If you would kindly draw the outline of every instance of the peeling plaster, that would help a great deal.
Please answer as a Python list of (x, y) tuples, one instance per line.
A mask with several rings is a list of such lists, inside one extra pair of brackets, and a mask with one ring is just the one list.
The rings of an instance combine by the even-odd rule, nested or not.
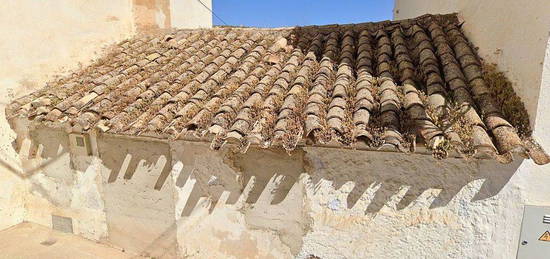
[[(423, 257), (436, 254), (445, 257), (476, 257), (481, 253), (485, 257), (506, 257), (514, 252), (518, 236), (526, 181), (522, 167), (531, 162), (517, 161), (509, 165), (503, 165), (491, 160), (467, 160), (451, 158), (442, 161), (426, 155), (347, 150), (312, 147), (300, 149), (290, 155), (283, 151), (252, 148), (245, 155), (228, 150), (212, 151), (208, 144), (181, 141), (169, 142), (99, 135), (96, 140), (99, 158), (70, 156), (70, 160), (43, 170), (30, 181), (43, 187), (48, 195), (54, 195), (64, 188), (71, 202), (57, 203), (55, 198), (35, 194), (28, 199), (29, 219), (46, 225), (51, 212), (72, 218), (79, 234), (143, 255), (159, 257), (168, 255), (195, 258), (307, 258), (314, 255), (323, 258), (354, 258), (400, 256)], [(67, 137), (52, 130), (36, 129), (34, 140), (46, 142), (44, 150), (55, 150), (60, 140)], [(75, 171), (74, 180), (57, 182), (55, 187), (40, 179), (63, 179), (65, 174), (53, 178), (47, 174), (54, 168), (67, 172)], [(160, 178), (167, 177), (160, 189), (154, 189)]]

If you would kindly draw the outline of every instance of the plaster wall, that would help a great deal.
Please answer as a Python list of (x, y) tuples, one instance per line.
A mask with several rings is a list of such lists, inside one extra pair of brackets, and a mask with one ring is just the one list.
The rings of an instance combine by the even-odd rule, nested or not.
[[(87, 64), (91, 60), (97, 57), (106, 46), (124, 39), (146, 28), (160, 29), (212, 27), (212, 14), (195, 0), (98, 0), (94, 1), (82, 0), (56, 0), (44, 1), (22, 0), (8, 0), (3, 3), (0, 13), (0, 57), (3, 64), (0, 68), (0, 76), (3, 87), (12, 87), (15, 94), (24, 93), (42, 86), (53, 77)], [(202, 0), (205, 5), (212, 8), (211, 0)]]
[[(179, 141), (169, 142), (110, 136), (92, 137), (95, 155), (86, 157), (67, 155), (55, 163), (47, 164), (29, 180), (34, 190), (26, 203), (28, 220), (49, 226), (52, 214), (72, 217), (77, 234), (106, 243), (132, 253), (161, 258), (307, 258), (314, 255), (323, 258), (381, 258), (405, 256), (415, 258), (509, 258), (515, 256), (524, 203), (535, 200), (544, 205), (550, 191), (541, 189), (535, 196), (529, 192), (535, 181), (549, 181), (528, 161), (516, 161), (505, 166), (491, 160), (435, 159), (426, 155), (316, 148), (298, 149), (290, 155), (282, 151), (251, 148), (246, 155), (226, 149), (218, 151), (210, 150), (209, 144)], [(37, 129), (29, 134), (34, 142), (57, 143), (51, 147), (36, 148), (37, 154), (64, 153), (67, 135), (58, 130)], [(32, 145), (28, 149), (32, 155)]]
[[(289, 155), (268, 150), (252, 149), (246, 154), (234, 154), (228, 151), (209, 151), (207, 144), (183, 144), (172, 145), (174, 164), (172, 174), (176, 183), (176, 212), (178, 231), (177, 238), (180, 256), (195, 258), (309, 258), (314, 255), (323, 258), (386, 258), (390, 257), (431, 258), (509, 258), (515, 256), (521, 223), (522, 207), (526, 199), (525, 192), (530, 172), (523, 169), (531, 161), (517, 161), (506, 166), (492, 161), (467, 161), (458, 159), (436, 160), (432, 156), (316, 148), (306, 148)], [(190, 205), (191, 213), (182, 208)]]
[(31, 128), (26, 139), (21, 142), (20, 153), (23, 171), (20, 177), (25, 180), (26, 193), (23, 197), (23, 214), (20, 220), (27, 221), (53, 228), (52, 217), (57, 216), (71, 218), (73, 233), (135, 254), (160, 258), (174, 258), (176, 253), (174, 185), (169, 175), (170, 171), (171, 156), (168, 144), (160, 142), (139, 141), (103, 136), (98, 138), (94, 135), (90, 136), (93, 151), (91, 155), (83, 154), (70, 145), (69, 136), (63, 130), (47, 128)]
[(132, 10), (134, 14), (134, 20), (138, 31), (148, 31), (161, 29), (180, 28), (194, 29), (199, 28), (212, 28), (212, 15), (210, 11), (212, 8), (212, 0), (201, 0), (200, 2), (196, 0), (132, 0), (133, 5)]
[(196, 0), (170, 0), (170, 3), (172, 11), (175, 15), (172, 15), (172, 26), (176, 28), (210, 28), (213, 26), (212, 15), (211, 11), (213, 7), (212, 6), (212, 0), (201, 0), (200, 2)]
[(200, 143), (175, 143), (172, 147), (175, 164), (172, 173), (176, 186), (176, 205), (178, 253), (180, 257), (201, 258), (291, 258), (300, 252), (303, 238), (311, 224), (307, 211), (305, 182), (299, 180), (305, 174), (303, 163), (303, 152), (294, 153), (292, 157), (281, 151), (255, 150), (245, 155), (233, 153), (229, 151), (211, 151), (208, 144)]
[(8, 93), (9, 89), (0, 87), (0, 183), (2, 183), (2, 188), (0, 188), (0, 220), (0, 229), (5, 229), (19, 223), (23, 220), (25, 211), (24, 208), (24, 198), (26, 191), (25, 181), (12, 172), (21, 167), (17, 152), (14, 149), (12, 145), (16, 138), (16, 134), (11, 129), (5, 117), (4, 110), (5, 104), (8, 103), (11, 97)]
[[(0, 180), (2, 187), (0, 193), (0, 230), (25, 220), (37, 219), (37, 213), (42, 213), (39, 208), (44, 204), (39, 196), (32, 196), (25, 202), (27, 192), (36, 191), (28, 180), (17, 175), (25, 165), (33, 162), (28, 162), (28, 154), (18, 155), (12, 144), (16, 135), (9, 127), (4, 114), (5, 105), (15, 98), (45, 86), (46, 82), (58, 75), (62, 75), (83, 65), (99, 55), (103, 47), (127, 37), (134, 33), (131, 9), (128, 0), (107, 1), (67, 0), (41, 1), (25, 0), (4, 0), (0, 9), (0, 149), (0, 158), (5, 165), (0, 167)], [(58, 177), (66, 177), (71, 172), (65, 169), (53, 177), (45, 176), (41, 181), (48, 181), (45, 184), (53, 188), (56, 184)], [(72, 187), (60, 190), (57, 194), (63, 196), (72, 193)], [(102, 236), (99, 232), (88, 232), (85, 236)], [(56, 166), (62, 167), (62, 160), (68, 161), (67, 157), (56, 162)], [(51, 225), (51, 220), (41, 221), (44, 225)], [(62, 207), (66, 207), (70, 201), (65, 199)], [(49, 214), (49, 209), (45, 209), (43, 213)], [(28, 212), (24, 208), (31, 208)]]
[[(10, 128), (5, 118), (4, 106), (17, 96), (28, 93), (49, 80), (54, 73), (59, 73), (65, 69), (76, 68), (80, 62), (91, 59), (101, 42), (112, 37), (111, 42), (120, 38), (126, 24), (122, 21), (107, 21), (108, 9), (106, 4), (111, 1), (102, 1), (94, 8), (85, 1), (11, 1), (4, 1), (0, 13), (0, 59), (3, 63), (0, 67), (0, 154), (3, 164), (0, 168), (0, 180), (2, 184), (0, 195), (0, 230), (25, 220), (25, 204), (24, 197), (27, 192), (26, 180), (17, 175), (22, 166), (19, 156), (13, 148), (12, 143), (15, 139), (15, 134)], [(113, 3), (113, 13), (120, 7)], [(97, 14), (101, 18), (96, 18), (93, 14)], [(96, 28), (103, 27), (102, 31)]]
[(9, 0), (4, 2), (0, 14), (0, 58), (3, 64), (0, 68), (0, 77), (3, 85), (14, 85), (16, 93), (28, 91), (44, 85), (46, 81), (64, 71), (75, 69), (95, 58), (106, 45), (119, 41), (133, 34), (133, 16), (129, 0), (100, 0), (96, 1), (76, 0), (35, 1), (31, 0)]
[(514, 88), (523, 101), (530, 116), (531, 125), (537, 127), (537, 123), (542, 123), (542, 118), (538, 118), (537, 110), (542, 106), (546, 109), (550, 108), (539, 100), (545, 100), (540, 98), (544, 90), (541, 86), (541, 76), (543, 69), (543, 65), (550, 29), (550, 2), (545, 0), (533, 0), (529, 2), (510, 0), (395, 0), (394, 19), (404, 19), (411, 18), (428, 13), (432, 14), (457, 12), (464, 22), (463, 29), (470, 40), (478, 47), (480, 56), (490, 63), (495, 63), (507, 76), (514, 84)]
[(60, 216), (72, 219), (73, 233), (94, 240), (101, 240), (107, 238), (107, 233), (104, 201), (102, 196), (101, 163), (97, 157), (76, 155), (70, 148), (68, 134), (62, 131), (46, 128), (40, 128), (30, 131), (30, 138), (25, 140), (21, 149), (21, 161), (25, 172), (22, 176), (27, 186), (27, 194), (24, 198), (25, 215), (23, 220), (40, 224), (45, 226), (52, 227), (52, 216)]
[(172, 178), (168, 177), (170, 172), (171, 156), (168, 144), (160, 142), (131, 141), (127, 139), (114, 137), (103, 137), (98, 139), (98, 151), (103, 163), (102, 175), (104, 180), (102, 198), (104, 199), (108, 233), (107, 243), (140, 254), (157, 258), (173, 258), (175, 254), (175, 219), (174, 215), (175, 205), (173, 193), (174, 186)]

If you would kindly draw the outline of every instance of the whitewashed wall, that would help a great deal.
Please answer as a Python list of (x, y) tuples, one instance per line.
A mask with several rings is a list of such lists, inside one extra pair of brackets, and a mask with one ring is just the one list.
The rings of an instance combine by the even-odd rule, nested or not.
[[(70, 155), (46, 167), (29, 180), (34, 190), (27, 200), (27, 220), (49, 226), (52, 214), (73, 218), (76, 234), (111, 244), (128, 252), (161, 258), (183, 257), (200, 258), (304, 258), (313, 255), (323, 258), (385, 258), (389, 257), (472, 258), (509, 258), (515, 256), (524, 203), (539, 197), (542, 204), (550, 193), (543, 190), (532, 194), (532, 182), (549, 180), (530, 168), (535, 168), (531, 161), (517, 161), (506, 166), (490, 160), (435, 159), (428, 155), (346, 150), (327, 148), (303, 148), (289, 155), (285, 152), (251, 148), (247, 154), (235, 153), (228, 150), (212, 151), (207, 143), (153, 141), (109, 136), (93, 138), (97, 157), (83, 157)], [(34, 143), (44, 142), (43, 154), (55, 153), (68, 137), (63, 132), (40, 129), (30, 134)]]
[[(493, 161), (436, 160), (430, 156), (314, 148), (307, 148), (291, 155), (265, 150), (250, 150), (247, 155), (209, 151), (206, 144), (181, 144), (173, 146), (175, 163), (182, 163), (172, 176), (181, 181), (181, 174), (187, 180), (179, 192), (178, 206), (198, 204), (189, 216), (178, 219), (178, 240), (180, 255), (200, 257), (231, 258), (286, 258), (316, 256), (323, 258), (379, 258), (398, 257), (421, 258), (508, 258), (514, 256), (520, 229), (526, 174), (530, 173), (517, 169), (532, 162), (518, 162), (504, 166)], [(236, 203), (232, 197), (234, 193), (242, 193)], [(235, 181), (243, 186), (240, 192)], [(186, 159), (176, 160), (182, 156)]]
[(52, 227), (52, 216), (59, 216), (72, 218), (73, 229), (74, 233), (93, 240), (101, 240), (107, 238), (107, 233), (101, 174), (101, 163), (97, 157), (87, 156), (78, 156), (71, 152), (69, 142), (68, 134), (62, 131), (45, 128), (30, 131), (29, 138), (24, 140), (20, 151), (23, 167), (27, 173), (22, 175), (27, 187), (22, 205), (25, 209), (24, 214), (21, 220), (37, 223), (45, 226)]

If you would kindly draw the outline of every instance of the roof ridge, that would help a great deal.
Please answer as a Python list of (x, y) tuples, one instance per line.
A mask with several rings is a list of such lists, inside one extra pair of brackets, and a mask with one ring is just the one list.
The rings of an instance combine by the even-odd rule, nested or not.
[(290, 30), (298, 28), (327, 28), (336, 27), (359, 26), (369, 25), (384, 24), (389, 24), (406, 22), (411, 21), (421, 21), (427, 19), (435, 19), (441, 22), (446, 20), (449, 21), (457, 21), (458, 19), (457, 13), (451, 13), (447, 14), (425, 14), (421, 16), (414, 18), (395, 20), (370, 21), (355, 23), (345, 23), (321, 24), (303, 25), (276, 27), (260, 27), (248, 26), (226, 25), (221, 25), (210, 28), (182, 29), (167, 29), (162, 32), (188, 32), (210, 30), (221, 30), (225, 29), (246, 30), (276, 31), (286, 30)]

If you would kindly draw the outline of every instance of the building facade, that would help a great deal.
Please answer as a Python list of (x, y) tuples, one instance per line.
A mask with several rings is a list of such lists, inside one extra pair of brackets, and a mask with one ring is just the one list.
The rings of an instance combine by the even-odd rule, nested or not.
[[(145, 134), (129, 134), (109, 133), (109, 128), (145, 128), (157, 118), (145, 116), (154, 105), (141, 106), (139, 100), (170, 100), (164, 95), (171, 87), (154, 82), (144, 88), (153, 92), (128, 101), (127, 106), (147, 110), (133, 117), (133, 109), (128, 109), (108, 118), (113, 124), (89, 123), (86, 113), (100, 96), (95, 87), (67, 104), (77, 109), (72, 119), (77, 123), (52, 126), (46, 123), (31, 123), (36, 116), (48, 114), (57, 106), (42, 98), (29, 103), (32, 117), (10, 118), (12, 132), (3, 145), (13, 153), (12, 141), (17, 137), (15, 144), (21, 168), (11, 167), (12, 173), (1, 174), (7, 178), (0, 201), (3, 228), (27, 220), (67, 232), (68, 224), (72, 233), (115, 246), (130, 253), (159, 258), (187, 257), (204, 258), (360, 258), (412, 257), (469, 258), (506, 258), (515, 256), (524, 205), (548, 205), (548, 166), (538, 166), (531, 160), (518, 158), (503, 164), (488, 157), (465, 158), (451, 151), (445, 160), (434, 157), (432, 151), (420, 144), (414, 153), (397, 152), (397, 144), (390, 149), (359, 146), (345, 147), (331, 142), (319, 145), (293, 139), (291, 135), (283, 135), (282, 147), (262, 148), (262, 142), (249, 146), (244, 154), (240, 145), (229, 145), (240, 136), (226, 134), (227, 147), (212, 151), (213, 144), (202, 139), (201, 125), (211, 117), (184, 124), (196, 138), (168, 138)], [(383, 22), (376, 28), (364, 33), (346, 33), (345, 28), (335, 33), (306, 34), (304, 42), (279, 39), (261, 41), (264, 34), (250, 36), (244, 28), (237, 31), (257, 44), (232, 44), (235, 36), (219, 37), (219, 42), (196, 39), (181, 48), (204, 49), (205, 63), (191, 55), (188, 64), (200, 67), (196, 72), (186, 68), (183, 72), (196, 78), (178, 83), (199, 87), (214, 85), (210, 80), (227, 67), (229, 82), (224, 87), (236, 87), (234, 93), (249, 96), (240, 102), (227, 101), (228, 106), (255, 108), (244, 103), (261, 90), (252, 91), (262, 80), (244, 81), (244, 75), (265, 72), (282, 79), (284, 91), (264, 90), (269, 95), (283, 96), (282, 100), (272, 103), (280, 108), (272, 128), (276, 131), (293, 129), (283, 116), (284, 105), (304, 90), (301, 82), (319, 78), (323, 66), (329, 67), (334, 79), (343, 79), (349, 64), (370, 64), (351, 68), (359, 81), (363, 68), (369, 67), (378, 79), (368, 82), (391, 87), (382, 77), (386, 55), (397, 60), (404, 53), (409, 54), (417, 67), (429, 62), (410, 51), (385, 53), (388, 43), (394, 50), (402, 45), (395, 24), (409, 29), (410, 22), (400, 21), (395, 23)], [(544, 133), (544, 103), (539, 101), (534, 109), (531, 100), (544, 96), (543, 86), (537, 85), (532, 69), (523, 75), (524, 67), (533, 65), (531, 58), (512, 59), (521, 55), (503, 55), (509, 51), (543, 58), (530, 52), (537, 48), (503, 47), (511, 41), (505, 37), (499, 56), (489, 59), (493, 50), (486, 48), (488, 39), (499, 37), (476, 33), (475, 29), (487, 28), (484, 21), (457, 3), (450, 3), (448, 9), (422, 9), (436, 5), (421, 1), (396, 1), (395, 17), (400, 20), (427, 13), (457, 12), (464, 21), (463, 32), (477, 47), (481, 57), (496, 63), (513, 81), (516, 92), (525, 100), (535, 133), (534, 137), (548, 150)], [(135, 0), (125, 19), (128, 29), (108, 39), (117, 42), (141, 28), (146, 31), (172, 27), (179, 23), (165, 6), (177, 6), (171, 1), (139, 1)], [(204, 99), (198, 93), (191, 102), (183, 102), (179, 109), (198, 116), (207, 103), (222, 95)], [(173, 35), (167, 34), (143, 43), (167, 52), (178, 48)], [(162, 65), (178, 54), (157, 55), (136, 51), (145, 71), (153, 61)], [(329, 96), (327, 124), (330, 119), (339, 118), (340, 93)], [(396, 68), (392, 77), (396, 87), (407, 80), (406, 69)], [(229, 60), (241, 48), (247, 52), (241, 62), (232, 64)], [(367, 38), (374, 51), (359, 46), (346, 48)], [(547, 84), (542, 72), (548, 69), (541, 65), (538, 84)], [(354, 51), (357, 62), (347, 62), (346, 53)], [(315, 73), (300, 73), (307, 66), (320, 70)], [(369, 137), (365, 133), (352, 135), (360, 142)], [(433, 32), (433, 27), (426, 25), (417, 34)], [(352, 124), (357, 132), (363, 129), (359, 119)], [(225, 127), (209, 127), (205, 132), (223, 131)], [(418, 136), (431, 146), (431, 136)], [(204, 32), (211, 40), (216, 38), (215, 33)], [(380, 91), (375, 100), (387, 98)], [(228, 115), (233, 111), (215, 106)], [(247, 57), (254, 61), (253, 66), (244, 61)], [(307, 97), (323, 94), (309, 91)], [(307, 115), (324, 116), (311, 110)], [(407, 41), (415, 42), (407, 31)], [(165, 76), (151, 78), (171, 78), (167, 70)], [(298, 130), (294, 135), (310, 135)], [(226, 64), (238, 65), (236, 71)], [(332, 85), (352, 83), (345, 80)], [(271, 85), (279, 81), (266, 79)], [(408, 99), (396, 97), (398, 103)], [(529, 84), (520, 84), (529, 77)], [(292, 152), (284, 151), (290, 145)], [(308, 98), (306, 103), (316, 104)]]

